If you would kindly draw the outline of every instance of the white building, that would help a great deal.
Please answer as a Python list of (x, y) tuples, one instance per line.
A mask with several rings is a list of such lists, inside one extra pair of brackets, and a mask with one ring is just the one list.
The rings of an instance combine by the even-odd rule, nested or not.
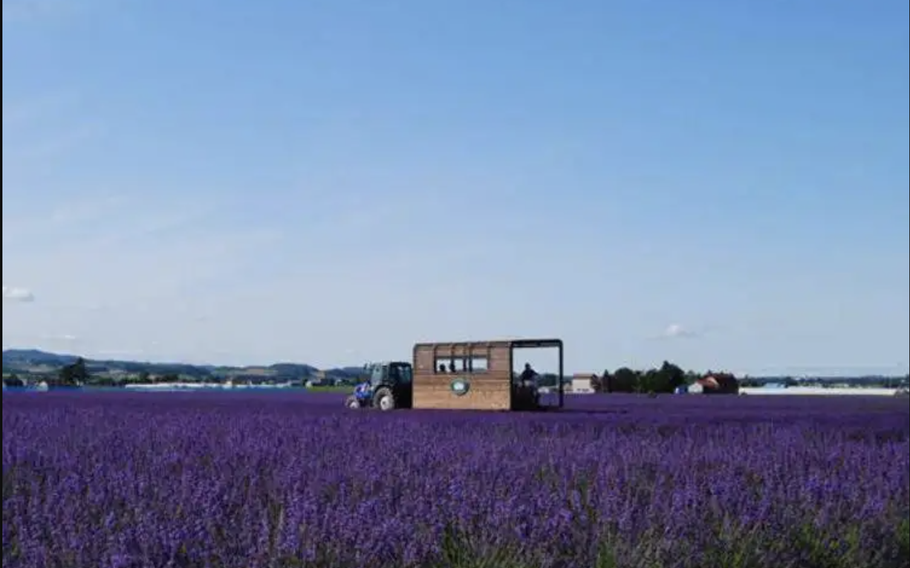
[(595, 375), (587, 374), (575, 374), (572, 379), (571, 386), (571, 392), (578, 394), (591, 394), (595, 392), (593, 387), (592, 380)]

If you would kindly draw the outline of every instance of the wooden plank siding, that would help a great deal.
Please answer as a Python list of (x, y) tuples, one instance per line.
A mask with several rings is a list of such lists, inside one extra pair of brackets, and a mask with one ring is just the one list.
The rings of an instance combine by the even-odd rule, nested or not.
[[(507, 410), (511, 409), (511, 343), (507, 341), (488, 342), (421, 344), (414, 346), (413, 409), (454, 409)], [(455, 372), (437, 372), (438, 362), (446, 363), (453, 358), (461, 362), (470, 358), (486, 360), (486, 370), (466, 369), (463, 362)], [(463, 379), (470, 385), (468, 391), (460, 396), (452, 391), (452, 383), (457, 379)]]

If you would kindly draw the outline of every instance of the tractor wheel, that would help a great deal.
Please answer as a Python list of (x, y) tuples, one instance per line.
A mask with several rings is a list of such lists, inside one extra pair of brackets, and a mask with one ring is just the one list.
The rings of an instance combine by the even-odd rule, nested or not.
[(386, 387), (383, 387), (377, 390), (373, 398), (373, 406), (383, 411), (395, 410), (396, 406), (396, 401), (392, 390)]
[(350, 409), (360, 409), (362, 405), (358, 399), (353, 395), (351, 395), (345, 398), (345, 406)]

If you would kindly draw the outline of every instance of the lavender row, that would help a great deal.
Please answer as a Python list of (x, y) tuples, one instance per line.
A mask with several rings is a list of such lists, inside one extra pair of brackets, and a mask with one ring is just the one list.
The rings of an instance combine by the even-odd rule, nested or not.
[(761, 399), (757, 397), (570, 397), (566, 411), (541, 414), (404, 411), (388, 413), (344, 411), (337, 396), (224, 394), (20, 394), (3, 397), (3, 566), (202, 567), (529, 567), (894, 566), (907, 566), (910, 501), (910, 409), (898, 399)]

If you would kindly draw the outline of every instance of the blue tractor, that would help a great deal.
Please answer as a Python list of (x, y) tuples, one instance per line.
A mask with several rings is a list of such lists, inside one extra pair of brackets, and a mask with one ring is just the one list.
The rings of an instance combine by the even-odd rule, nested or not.
[(354, 409), (369, 408), (377, 408), (384, 411), (411, 407), (413, 399), (413, 371), (411, 363), (401, 362), (370, 363), (364, 366), (364, 378), (355, 388), (353, 393), (346, 398), (345, 403), (346, 407)]

